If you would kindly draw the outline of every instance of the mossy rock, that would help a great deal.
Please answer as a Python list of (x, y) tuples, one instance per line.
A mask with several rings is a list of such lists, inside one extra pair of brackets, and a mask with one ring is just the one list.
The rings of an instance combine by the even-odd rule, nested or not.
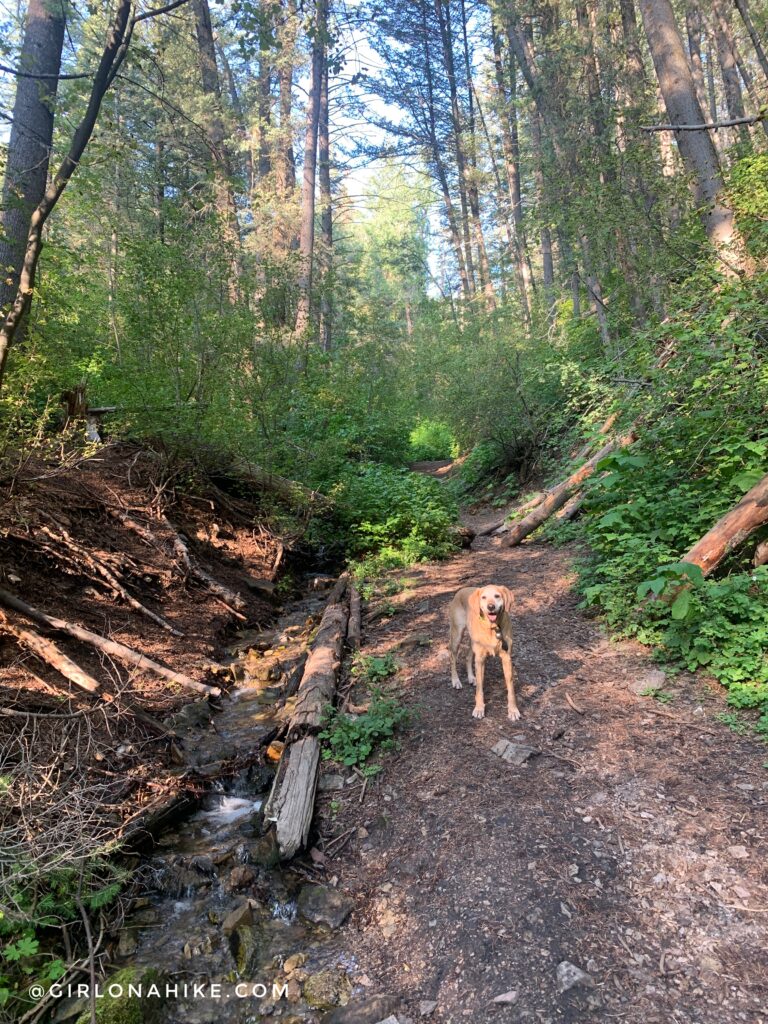
[(326, 970), (312, 975), (305, 980), (303, 994), (305, 1000), (310, 1007), (320, 1010), (329, 1010), (338, 1005), (345, 1005), (349, 1000), (352, 988), (350, 981), (345, 971), (337, 969), (335, 970)]
[(261, 930), (251, 925), (242, 924), (231, 933), (229, 939), (231, 952), (235, 961), (237, 973), (240, 978), (249, 978), (258, 965), (258, 956), (260, 945)]
[[(127, 967), (104, 980), (100, 985), (102, 996), (96, 1000), (96, 1024), (160, 1024), (164, 1016), (164, 1008), (168, 1000), (165, 994), (166, 977), (154, 969), (140, 971), (132, 967)], [(76, 1024), (90, 1024), (91, 1016), (89, 1007), (78, 1018)], [(140, 987), (142, 993), (141, 997), (128, 993), (129, 986)], [(159, 995), (149, 995), (148, 990), (153, 985), (159, 989)]]

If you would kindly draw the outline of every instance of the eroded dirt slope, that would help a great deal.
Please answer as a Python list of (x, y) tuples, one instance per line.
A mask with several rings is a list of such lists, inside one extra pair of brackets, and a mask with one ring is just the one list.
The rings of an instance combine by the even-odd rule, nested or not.
[[(355, 895), (358, 908), (346, 926), (345, 943), (361, 967), (368, 992), (399, 995), (398, 1022), (427, 1012), (432, 1022), (625, 1021), (703, 1024), (768, 1020), (768, 886), (765, 812), (768, 801), (765, 745), (729, 732), (715, 717), (724, 709), (722, 692), (687, 677), (667, 677), (662, 686), (675, 697), (665, 706), (637, 691), (660, 682), (654, 666), (640, 646), (611, 643), (578, 608), (568, 552), (532, 542), (511, 550), (489, 540), (445, 564), (409, 570), (410, 588), (393, 599), (398, 614), (369, 624), (364, 652), (397, 654), (403, 697), (421, 715), (360, 806), (358, 793), (323, 797), (322, 831), (356, 829), (333, 865), (340, 887)], [(485, 720), (472, 719), (472, 691), (450, 689), (445, 612), (453, 592), (464, 584), (500, 582), (512, 588), (521, 723), (507, 721), (500, 665), (495, 660), (487, 676)], [(522, 765), (507, 763), (491, 751), (502, 737), (537, 751)], [(590, 976), (564, 992), (557, 969), (565, 960)], [(491, 1000), (509, 992), (506, 1006)]]

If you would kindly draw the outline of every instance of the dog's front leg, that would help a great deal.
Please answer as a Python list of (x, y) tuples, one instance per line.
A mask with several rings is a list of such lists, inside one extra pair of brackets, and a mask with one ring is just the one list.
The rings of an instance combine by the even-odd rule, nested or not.
[(485, 661), (488, 652), (483, 648), (478, 647), (474, 649), (475, 671), (475, 706), (473, 712), (473, 717), (479, 719), (484, 718), (485, 711), (483, 685)]
[[(458, 629), (451, 621), (450, 638), (451, 672), (451, 681), (453, 689), (461, 689), (462, 685), (457, 670), (457, 654), (464, 629)], [(470, 676), (470, 682), (472, 681)]]
[(513, 721), (519, 720), (521, 716), (516, 702), (514, 670), (510, 651), (506, 650), (502, 650), (500, 654), (507, 692), (508, 700), (508, 718)]

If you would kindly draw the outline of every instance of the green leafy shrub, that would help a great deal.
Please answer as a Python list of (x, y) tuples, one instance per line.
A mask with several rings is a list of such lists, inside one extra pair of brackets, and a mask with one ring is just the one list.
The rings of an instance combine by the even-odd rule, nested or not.
[(326, 710), (324, 730), (319, 735), (324, 745), (322, 757), (327, 760), (332, 760), (349, 767), (356, 767), (368, 778), (382, 770), (380, 765), (368, 762), (375, 749), (385, 751), (397, 749), (396, 730), (409, 722), (413, 713), (399, 704), (395, 698), (385, 695), (379, 688), (373, 688), (369, 710), (357, 715), (351, 715), (331, 707)]
[(449, 426), (443, 422), (427, 419), (423, 419), (411, 430), (409, 438), (410, 448), (410, 461), (419, 461), (443, 460), (457, 457), (459, 453), (458, 444)]

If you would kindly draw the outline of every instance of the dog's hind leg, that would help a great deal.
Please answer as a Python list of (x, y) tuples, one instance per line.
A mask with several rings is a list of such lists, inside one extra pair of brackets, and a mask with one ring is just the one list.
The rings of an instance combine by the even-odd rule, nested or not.
[(464, 631), (464, 626), (459, 626), (453, 621), (451, 621), (450, 632), (451, 679), (451, 682), (454, 689), (461, 689), (462, 685), (457, 670), (457, 657), (458, 651)]
[(474, 666), (475, 662), (474, 654), (471, 643), (470, 643), (468, 651), (466, 664), (468, 681), (470, 685), (475, 685), (475, 670)]
[(508, 702), (508, 718), (513, 721), (519, 720), (521, 716), (516, 702), (515, 691), (515, 680), (514, 671), (511, 654), (511, 650), (502, 650), (500, 656), (507, 690)]

